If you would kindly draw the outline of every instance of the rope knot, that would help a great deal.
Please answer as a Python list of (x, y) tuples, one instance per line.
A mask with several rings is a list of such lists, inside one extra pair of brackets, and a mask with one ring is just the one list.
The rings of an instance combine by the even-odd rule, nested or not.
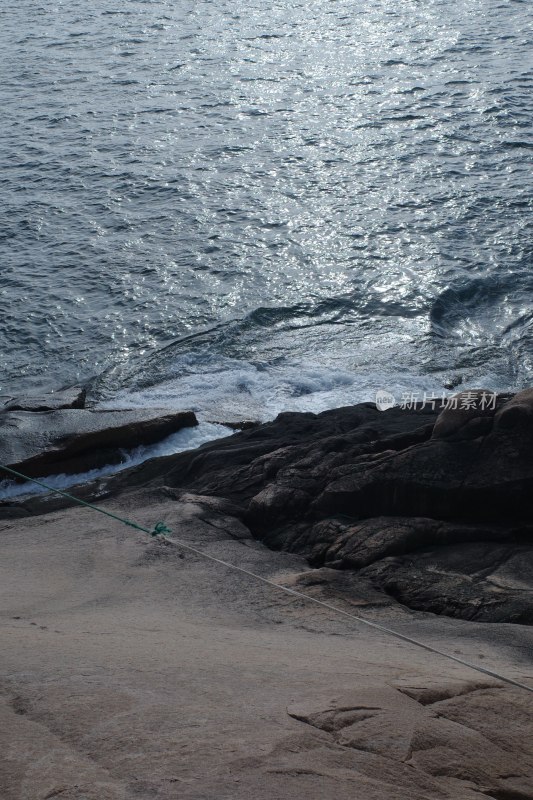
[(164, 522), (161, 521), (156, 523), (152, 532), (150, 533), (153, 537), (167, 533), (171, 533), (171, 530), (166, 526)]

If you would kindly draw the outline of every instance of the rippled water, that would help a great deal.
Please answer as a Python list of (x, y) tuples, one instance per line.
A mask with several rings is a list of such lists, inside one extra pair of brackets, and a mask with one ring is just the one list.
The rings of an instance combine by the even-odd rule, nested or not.
[(533, 5), (520, 0), (325, 2), (110, 0), (32, 2), (5, 3), (0, 12), (3, 118), (0, 147), (3, 217), (0, 233), (0, 394), (92, 379), (92, 395), (109, 404), (185, 404), (217, 419), (228, 415), (269, 416), (284, 408), (322, 408), (371, 396), (377, 387), (399, 390), (483, 383), (493, 389), (523, 386), (533, 379), (531, 191)]

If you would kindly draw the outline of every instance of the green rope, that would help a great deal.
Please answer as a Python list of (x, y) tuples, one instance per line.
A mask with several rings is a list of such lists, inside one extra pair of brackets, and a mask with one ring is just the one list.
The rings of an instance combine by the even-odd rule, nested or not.
[(130, 527), (153, 536), (153, 537), (167, 533), (171, 533), (171, 530), (167, 528), (164, 522), (157, 522), (152, 530), (146, 528), (126, 519), (105, 510), (61, 490), (52, 487), (39, 480), (32, 478), (4, 465), (0, 465), (0, 469), (17, 477), (34, 483), (46, 489), (51, 492), (62, 496), (78, 504), (105, 515)]
[[(527, 685), (484, 667), (469, 662), (400, 632), (346, 611), (334, 605), (270, 580), (242, 567), (225, 561), (180, 540), (168, 540), (174, 545), (230, 569), (238, 571), (291, 596), (319, 605), (345, 617), (352, 619), (373, 629), (392, 636), (406, 643), (417, 646), (429, 652), (446, 658), (454, 662), (501, 681), (533, 693), (533, 687)], [(163, 522), (158, 522), (152, 531), (79, 499), (67, 493), (48, 486), (40, 481), (26, 476), (8, 467), (0, 465), (0, 468), (18, 477), (35, 483), (53, 492), (61, 495), (77, 503), (106, 515), (126, 525), (154, 536), (171, 532)]]

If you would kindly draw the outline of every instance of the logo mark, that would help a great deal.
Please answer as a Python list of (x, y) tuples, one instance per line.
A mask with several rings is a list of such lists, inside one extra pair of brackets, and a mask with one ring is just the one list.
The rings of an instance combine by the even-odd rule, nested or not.
[(389, 392), (381, 389), (376, 392), (376, 398), (375, 400), (377, 409), (381, 411), (385, 411), (391, 408), (395, 405), (395, 399), (394, 395)]

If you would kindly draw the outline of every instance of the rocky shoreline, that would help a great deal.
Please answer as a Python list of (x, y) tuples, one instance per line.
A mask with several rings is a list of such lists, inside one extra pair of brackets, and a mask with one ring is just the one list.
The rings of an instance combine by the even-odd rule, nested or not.
[[(3, 643), (0, 676), (0, 794), (8, 800), (177, 800), (278, 800), (369, 797), (373, 800), (532, 800), (533, 779), (532, 573), (532, 392), (497, 399), (489, 413), (461, 409), (393, 408), (381, 413), (371, 403), (315, 414), (287, 414), (186, 452), (158, 458), (72, 489), (74, 494), (149, 530), (162, 519), (172, 531), (168, 538), (153, 537), (55, 495), (26, 497), (0, 502), (0, 634)], [(127, 413), (64, 408), (33, 411), (26, 409), (0, 412), (0, 445), (24, 459), (37, 458), (45, 476), (70, 463), (83, 470), (108, 453), (127, 430), (130, 444), (168, 424), (194, 423), (192, 418), (155, 411), (135, 419)], [(49, 450), (38, 451), (34, 428), (48, 432)], [(296, 589), (299, 596), (285, 594), (279, 586)], [(300, 594), (329, 604), (315, 605)]]
[[(222, 515), (270, 548), (304, 556), (318, 575), (326, 569), (328, 582), (350, 584), (346, 591), (425, 612), (478, 621), (533, 625), (533, 389), (496, 399), (492, 408), (481, 402), (482, 390), (459, 394), (454, 404), (444, 410), (417, 406), (380, 411), (370, 403), (318, 413), (283, 413), (272, 422), (254, 426), (194, 450), (151, 461), (77, 490), (81, 497), (113, 498), (135, 491), (163, 491), (174, 498), (199, 497), (215, 519)], [(63, 471), (80, 472), (120, 457), (121, 448), (154, 441), (197, 420), (191, 412), (107, 412), (68, 408), (45, 411), (41, 400), (36, 411), (6, 408), (0, 415), (0, 462), (36, 477)], [(53, 497), (0, 502), (0, 518), (24, 517), (64, 507), (67, 501)]]

